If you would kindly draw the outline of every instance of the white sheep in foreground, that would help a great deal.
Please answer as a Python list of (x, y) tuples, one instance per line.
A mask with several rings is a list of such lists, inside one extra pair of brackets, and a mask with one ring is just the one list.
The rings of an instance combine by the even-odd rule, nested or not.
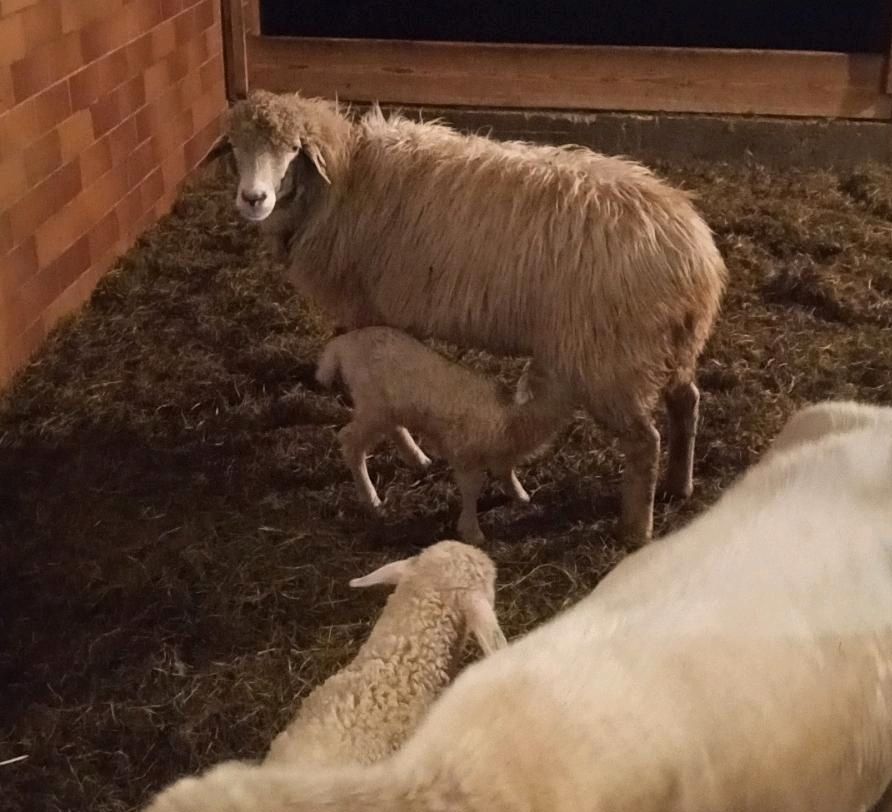
[(686, 527), (627, 557), (582, 602), (463, 672), (434, 705), (414, 735), (394, 756), (372, 767), (300, 773), (229, 762), (174, 784), (152, 802), (150, 812), (571, 812), (863, 812), (875, 804), (889, 812), (892, 759), (892, 436), (878, 425), (840, 434), (828, 434), (757, 463), (710, 508)]
[(507, 645), (494, 611), (496, 569), (491, 559), (480, 550), (455, 541), (441, 541), (409, 559), (392, 562), (363, 577), (352, 580), (350, 586), (397, 585), (371, 633), (351, 663), (327, 679), (304, 699), (294, 719), (274, 740), (265, 761), (269, 764), (328, 766), (373, 763), (394, 752), (413, 731), (427, 710), (455, 675), (469, 631), (487, 655)]
[(694, 368), (714, 325), (726, 282), (726, 269), (710, 231), (684, 192), (668, 186), (640, 164), (575, 147), (550, 147), (461, 134), (439, 124), (384, 117), (377, 108), (355, 121), (324, 100), (256, 91), (232, 109), (227, 128), (239, 174), (237, 208), (246, 219), (257, 222), (288, 257), (288, 278), (346, 328), (385, 325), (499, 353), (533, 357), (538, 368), (559, 380), (594, 418), (617, 434), (624, 457), (621, 529), (630, 540), (650, 537), (661, 441), (652, 414), (662, 394), (668, 407), (669, 445), (666, 490), (681, 497), (690, 495), (699, 404)]
[(790, 448), (805, 442), (809, 442), (831, 433), (839, 434), (871, 426), (885, 426), (887, 432), (892, 433), (892, 407), (880, 407), (852, 401), (825, 401), (802, 408), (796, 412), (772, 443), (768, 454), (784, 453)]
[(316, 377), (322, 385), (331, 386), (339, 372), (354, 402), (352, 421), (339, 432), (341, 448), (364, 504), (376, 512), (382, 503), (368, 475), (366, 456), (385, 436), (394, 439), (403, 459), (423, 466), (430, 462), (406, 429), (420, 433), (453, 467), (462, 498), (462, 510), (457, 526), (464, 541), (481, 543), (484, 539), (477, 517), (477, 503), (488, 470), (501, 480), (516, 499), (527, 503), (529, 499), (513, 468), (545, 445), (572, 413), (572, 402), (555, 383), (541, 380), (527, 367), (513, 398), (497, 381), (454, 362), (406, 334), (388, 327), (371, 327), (344, 333), (328, 343), (320, 358)]

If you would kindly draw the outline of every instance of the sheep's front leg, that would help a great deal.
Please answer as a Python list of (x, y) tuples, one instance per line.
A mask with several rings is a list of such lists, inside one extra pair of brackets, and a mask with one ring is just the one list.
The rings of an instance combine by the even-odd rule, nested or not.
[(356, 423), (350, 423), (338, 432), (342, 454), (352, 474), (360, 499), (371, 512), (378, 514), (381, 508), (381, 501), (368, 474), (367, 465), (367, 454), (374, 442), (376, 433), (366, 429)]
[(479, 496), (485, 481), (485, 472), (481, 470), (456, 470), (455, 475), (462, 499), (462, 508), (457, 527), (460, 535), (466, 543), (481, 543), (486, 540), (479, 525), (477, 514), (477, 505)]
[(416, 443), (409, 432), (405, 427), (399, 426), (391, 431), (390, 435), (395, 444), (400, 457), (407, 465), (424, 468), (431, 464), (431, 460)]

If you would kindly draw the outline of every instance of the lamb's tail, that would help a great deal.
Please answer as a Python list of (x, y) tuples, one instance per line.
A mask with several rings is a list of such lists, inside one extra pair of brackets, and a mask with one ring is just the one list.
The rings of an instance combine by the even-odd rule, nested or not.
[(341, 369), (340, 343), (336, 337), (328, 343), (324, 348), (317, 364), (316, 377), (317, 382), (322, 386), (328, 388), (332, 387)]

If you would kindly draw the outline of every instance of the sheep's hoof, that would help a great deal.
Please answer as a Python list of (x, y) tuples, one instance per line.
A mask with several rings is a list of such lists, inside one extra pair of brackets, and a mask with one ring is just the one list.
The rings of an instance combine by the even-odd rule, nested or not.
[(659, 485), (658, 490), (659, 494), (664, 498), (682, 499), (685, 500), (691, 497), (693, 493), (693, 483), (691, 479), (677, 480), (668, 477)]
[(463, 527), (459, 524), (458, 531), (460, 536), (465, 543), (478, 545), (484, 543), (486, 540), (485, 536), (479, 526), (469, 527)]
[(365, 503), (365, 507), (368, 513), (374, 517), (379, 518), (383, 515), (384, 509), (382, 501), (379, 497), (375, 496), (373, 499)]
[(422, 454), (416, 459), (415, 464), (416, 466), (422, 469), (426, 469), (432, 464), (432, 460), (426, 454)]

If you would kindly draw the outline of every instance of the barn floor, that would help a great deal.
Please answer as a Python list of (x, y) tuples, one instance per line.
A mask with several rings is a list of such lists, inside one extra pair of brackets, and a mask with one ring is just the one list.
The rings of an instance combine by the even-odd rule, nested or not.
[[(350, 657), (384, 599), (381, 592), (350, 594), (347, 579), (451, 534), (456, 505), (452, 483), (441, 463), (420, 477), (382, 450), (370, 466), (393, 511), (382, 526), (371, 528), (355, 504), (352, 485), (335, 449), (335, 428), (346, 418), (343, 402), (308, 385), (326, 326), (289, 289), (259, 252), (251, 230), (232, 213), (229, 182), (209, 170), (180, 200), (173, 214), (147, 235), (100, 286), (86, 312), (53, 336), (0, 406), (0, 807), (11, 810), (129, 811), (169, 779), (227, 757), (259, 755), (301, 695)], [(845, 175), (702, 166), (663, 169), (674, 180), (696, 191), (727, 259), (733, 281), (718, 330), (702, 363), (703, 423), (698, 449), (696, 497), (686, 504), (660, 502), (656, 514), (660, 534), (677, 527), (711, 502), (757, 456), (797, 403), (832, 396), (892, 403), (892, 171), (869, 168)], [(583, 595), (627, 552), (614, 538), (619, 461), (612, 444), (580, 416), (549, 454), (522, 472), (534, 505), (512, 507), (493, 489), (483, 523), (500, 570), (498, 609), (511, 638)], [(511, 378), (519, 365), (467, 352), (462, 357)]]

